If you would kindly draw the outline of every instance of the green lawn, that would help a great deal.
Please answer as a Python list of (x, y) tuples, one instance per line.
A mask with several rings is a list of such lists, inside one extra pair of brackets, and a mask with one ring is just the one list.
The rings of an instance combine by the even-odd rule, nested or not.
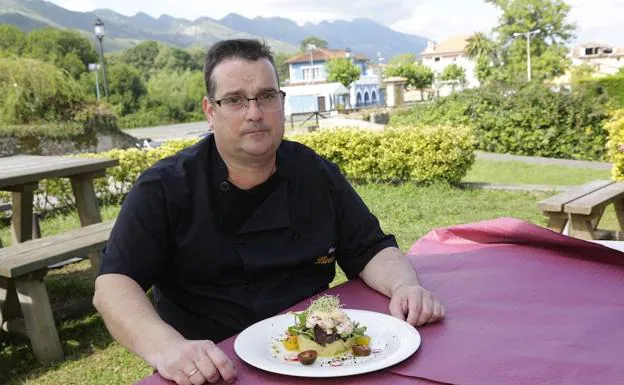
[[(517, 217), (541, 225), (545, 224), (545, 219), (537, 210), (536, 203), (549, 194), (453, 188), (446, 185), (435, 185), (423, 187), (407, 184), (398, 186), (376, 185), (357, 186), (357, 190), (371, 209), (378, 217), (385, 231), (395, 234), (401, 248), (405, 250), (416, 240), (435, 228), (507, 216)], [(60, 314), (56, 314), (59, 325), (60, 335), (67, 358), (63, 363), (46, 367), (37, 363), (24, 339), (0, 334), (0, 384), (14, 385), (21, 384), (36, 385), (71, 384), (130, 384), (151, 373), (151, 369), (135, 357), (116, 344), (108, 334), (99, 316), (87, 308), (86, 312), (67, 318)], [(540, 166), (519, 172), (517, 164), (509, 163), (492, 165), (479, 161), (468, 177), (476, 181), (504, 183), (505, 178), (517, 177), (512, 183), (542, 184), (555, 179), (566, 183), (552, 182), (558, 184), (582, 183), (586, 180), (609, 177), (604, 173), (594, 174), (596, 170), (586, 170)], [(84, 261), (50, 273), (46, 280), (51, 299), (55, 307), (74, 301), (89, 301), (93, 288), (88, 269), (88, 262)], [(77, 215), (73, 215), (45, 219), (42, 224), (42, 233), (51, 234), (78, 226)], [(103, 207), (103, 218), (114, 218), (118, 211), (118, 207)], [(608, 212), (603, 227), (615, 226), (615, 220), (612, 212)], [(0, 231), (0, 235), (5, 245), (9, 244), (9, 232), (6, 227)], [(488, 177), (487, 170), (498, 166), (499, 171)], [(344, 276), (339, 274), (334, 283), (344, 282)], [(550, 173), (554, 178), (543, 178)]]
[(465, 178), (462, 180), (465, 182), (484, 182), (500, 184), (528, 184), (561, 186), (582, 184), (592, 180), (601, 179), (611, 179), (610, 170), (600, 169), (579, 168), (553, 165), (548, 166), (512, 161), (497, 161), (477, 159)]

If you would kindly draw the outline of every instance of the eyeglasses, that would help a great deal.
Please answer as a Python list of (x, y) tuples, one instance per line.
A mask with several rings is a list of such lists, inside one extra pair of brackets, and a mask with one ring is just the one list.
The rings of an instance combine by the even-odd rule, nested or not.
[(273, 112), (282, 109), (286, 94), (285, 92), (280, 90), (281, 91), (268, 91), (260, 94), (253, 98), (249, 98), (241, 96), (234, 96), (217, 100), (210, 98), (211, 101), (219, 106), (223, 112), (230, 113), (236, 113), (245, 110), (249, 107), (250, 101), (255, 100), (259, 108), (264, 112)]

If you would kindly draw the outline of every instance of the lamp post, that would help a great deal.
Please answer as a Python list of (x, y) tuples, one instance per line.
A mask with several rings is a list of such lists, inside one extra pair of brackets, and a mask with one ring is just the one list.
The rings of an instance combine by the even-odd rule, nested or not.
[(98, 72), (100, 68), (100, 65), (96, 63), (89, 63), (88, 67), (89, 71), (93, 72), (95, 73), (96, 87), (96, 95), (97, 101), (99, 104), (100, 100), (100, 96), (99, 81)]
[(530, 82), (532, 77), (531, 64), (531, 59), (530, 46), (531, 36), (536, 34), (540, 32), (541, 31), (540, 29), (536, 29), (528, 32), (521, 32), (515, 33), (514, 32), (513, 37), (525, 36), (525, 37), (527, 41), (527, 69), (528, 81)]
[(96, 37), (99, 41), (100, 49), (100, 60), (102, 68), (102, 74), (104, 86), (105, 96), (107, 97), (109, 96), (105, 65), (104, 58), (103, 49), (103, 45), (102, 41), (105, 35), (104, 30), (104, 25), (103, 21), (99, 18), (97, 18), (94, 23), (94, 33)]

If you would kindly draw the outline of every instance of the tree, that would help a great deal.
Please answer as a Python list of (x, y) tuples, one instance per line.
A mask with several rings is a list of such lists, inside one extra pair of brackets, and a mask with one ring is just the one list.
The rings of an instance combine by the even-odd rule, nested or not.
[(289, 79), (290, 76), (289, 71), (289, 65), (284, 62), (291, 56), (287, 53), (279, 52), (274, 56), (277, 73), (279, 78), (280, 85), (285, 85)]
[(120, 61), (130, 65), (140, 70), (146, 79), (149, 75), (149, 73), (155, 66), (155, 62), (162, 44), (155, 41), (145, 41), (123, 52), (120, 57)]
[(429, 68), (421, 64), (414, 64), (413, 62), (409, 64), (397, 65), (388, 66), (385, 73), (388, 76), (399, 76), (407, 78), (406, 86), (411, 86), (421, 90), (421, 99), (423, 96), (423, 89), (431, 86), (434, 79), (434, 72)]
[(301, 51), (304, 52), (307, 50), (309, 45), (313, 45), (317, 48), (328, 48), (328, 42), (325, 40), (315, 36), (310, 36), (301, 41), (300, 48)]
[(21, 56), (25, 44), (26, 38), (26, 34), (17, 27), (13, 25), (7, 24), (0, 24), (0, 56)]
[(146, 86), (139, 70), (131, 65), (124, 63), (116, 63), (109, 66), (107, 70), (110, 96), (109, 101), (116, 106), (120, 115), (125, 115), (137, 111), (140, 106), (140, 100), (147, 92)]
[(417, 57), (415, 54), (411, 53), (406, 53), (404, 54), (400, 54), (393, 57), (389, 60), (388, 65), (391, 66), (400, 66), (409, 65), (413, 64), (417, 62)]
[(538, 80), (550, 79), (562, 75), (570, 65), (569, 61), (566, 57), (567, 53), (566, 45), (571, 42), (576, 26), (566, 20), (571, 7), (562, 0), (484, 0), (488, 3), (492, 4), (501, 10), (499, 25), (494, 29), (498, 36), (498, 42), (502, 49), (501, 53), (502, 69), (507, 79), (511, 81), (526, 79), (527, 67), (527, 42), (525, 37), (519, 36), (514, 36), (514, 34), (540, 30), (540, 32), (532, 36), (530, 47), (532, 66), (532, 77)]
[(161, 70), (163, 69), (177, 71), (194, 70), (198, 70), (202, 67), (198, 67), (195, 60), (189, 52), (174, 47), (164, 46), (160, 50), (154, 61), (154, 68)]
[(0, 62), (0, 124), (27, 124), (42, 121), (71, 121), (76, 112), (84, 106), (85, 96), (76, 80), (70, 77), (67, 72), (60, 69), (52, 64), (43, 61), (26, 58), (2, 58)]
[(88, 64), (96, 62), (98, 57), (92, 43), (78, 32), (69, 30), (64, 30), (48, 27), (44, 27), (30, 32), (27, 37), (23, 52), (24, 56), (54, 63), (58, 67), (67, 71), (77, 80), (83, 72), (88, 72)]
[(349, 88), (352, 83), (360, 78), (360, 67), (354, 64), (347, 58), (330, 59), (326, 64), (327, 80), (330, 82), (341, 82), (345, 87)]
[(498, 48), (495, 42), (482, 32), (477, 32), (467, 39), (468, 44), (466, 48), (466, 51), (469, 58), (476, 59), (480, 57), (487, 57), (493, 59), (496, 57), (496, 52)]
[(481, 32), (477, 32), (468, 39), (468, 44), (466, 48), (468, 57), (476, 61), (475, 71), (477, 79), (483, 84), (492, 77), (494, 71), (493, 67), (497, 66), (499, 62), (498, 57), (498, 53), (499, 49), (498, 45), (485, 34)]
[(466, 84), (466, 76), (465, 69), (458, 65), (453, 63), (445, 67), (439, 78), (443, 81), (448, 81), (457, 80), (462, 84)]

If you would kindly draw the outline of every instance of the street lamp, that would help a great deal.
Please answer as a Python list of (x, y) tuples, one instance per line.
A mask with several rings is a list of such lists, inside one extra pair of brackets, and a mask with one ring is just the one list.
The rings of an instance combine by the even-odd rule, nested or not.
[(97, 101), (99, 104), (100, 100), (100, 94), (99, 83), (98, 72), (100, 68), (100, 65), (96, 63), (89, 63), (88, 66), (89, 71), (93, 72), (95, 73), (96, 87), (96, 95)]
[(94, 22), (94, 33), (96, 37), (99, 41), (100, 49), (100, 60), (102, 68), (102, 72), (105, 94), (107, 98), (109, 96), (105, 65), (104, 59), (103, 48), (102, 40), (105, 35), (104, 30), (104, 25), (103, 21), (98, 17)]
[(531, 79), (531, 61), (530, 46), (531, 36), (541, 32), (540, 28), (535, 30), (527, 32), (521, 32), (515, 33), (514, 32), (513, 37), (525, 36), (525, 37), (527, 41), (527, 68), (528, 80), (530, 83)]

